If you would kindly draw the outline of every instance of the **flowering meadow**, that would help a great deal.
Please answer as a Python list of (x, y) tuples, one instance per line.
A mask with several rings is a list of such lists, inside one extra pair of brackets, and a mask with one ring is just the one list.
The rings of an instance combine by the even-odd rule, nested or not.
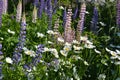
[(0, 80), (120, 80), (120, 0), (0, 0)]

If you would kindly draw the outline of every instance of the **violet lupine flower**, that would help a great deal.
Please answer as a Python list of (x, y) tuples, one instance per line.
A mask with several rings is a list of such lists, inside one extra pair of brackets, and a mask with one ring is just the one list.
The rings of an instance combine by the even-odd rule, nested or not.
[(84, 21), (86, 9), (86, 4), (84, 3), (82, 3), (81, 8), (80, 15), (79, 16), (80, 20), (78, 21), (77, 30), (77, 34), (76, 38), (79, 42), (80, 39), (80, 36), (83, 30), (84, 25)]
[(97, 29), (98, 16), (98, 11), (96, 7), (94, 7), (93, 15), (91, 25), (91, 30), (94, 32), (92, 33), (96, 33)]
[(2, 17), (3, 5), (3, 0), (0, 0), (0, 26), (1, 28), (2, 21)]
[(41, 18), (42, 17), (42, 13), (44, 8), (44, 0), (40, 0), (40, 3), (38, 11), (38, 17)]
[(17, 10), (16, 19), (17, 22), (20, 22), (22, 14), (22, 2), (23, 1), (19, 0), (19, 2), (17, 6)]
[(25, 44), (26, 38), (26, 19), (25, 14), (24, 12), (22, 19), (20, 31), (19, 42), (17, 45), (13, 54), (13, 60), (15, 64), (18, 64), (20, 61), (22, 57), (22, 54), (21, 53)]
[(33, 58), (32, 63), (35, 67), (40, 61), (42, 57), (42, 54), (44, 50), (44, 45), (40, 45), (42, 44), (38, 45), (37, 51), (36, 52), (36, 56)]
[(53, 14), (55, 14), (57, 9), (57, 2), (59, 1), (55, 0), (54, 0), (54, 4), (53, 8), (54, 6), (53, 10)]
[(35, 5), (34, 7), (32, 17), (32, 22), (35, 23), (36, 23), (37, 17), (37, 9)]
[(73, 20), (75, 20), (77, 16), (78, 12), (78, 7), (76, 7), (73, 17)]
[[(2, 80), (3, 76), (2, 71), (2, 66), (3, 62), (1, 60), (0, 62), (0, 80)], [(0, 56), (4, 55), (3, 54), (1, 50), (2, 48), (2, 44), (0, 44)]]
[(71, 43), (74, 39), (75, 35), (75, 31), (71, 28), (71, 24), (72, 18), (71, 19), (72, 15), (72, 9), (68, 9), (66, 20), (65, 27), (65, 28), (64, 32), (65, 30), (64, 35), (65, 42), (67, 42)]
[(39, 5), (39, 0), (34, 0), (34, 4), (33, 2), (34, 6), (38, 7)]
[(47, 9), (48, 21), (48, 29), (51, 30), (52, 28), (52, 11), (53, 13), (52, 9), (52, 5), (51, 0), (48, 1)]
[(117, 16), (116, 23), (119, 29), (120, 27), (120, 0), (117, 0)]
[(8, 5), (8, 0), (2, 0), (3, 2), (3, 14), (6, 14), (7, 13)]
[(67, 15), (66, 6), (63, 13), (63, 27), (65, 27), (66, 19)]
[(45, 13), (47, 13), (47, 9), (48, 1), (50, 0), (46, 0), (44, 5), (44, 9)]

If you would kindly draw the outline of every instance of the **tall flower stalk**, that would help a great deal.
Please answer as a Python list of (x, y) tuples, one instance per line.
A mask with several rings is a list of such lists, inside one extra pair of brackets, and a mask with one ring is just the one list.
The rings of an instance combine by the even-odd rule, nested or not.
[(17, 22), (20, 22), (22, 14), (22, 2), (23, 1), (19, 0), (19, 2), (17, 6), (17, 10), (16, 19)]
[(3, 0), (0, 0), (0, 26), (1, 28), (2, 21), (2, 17), (3, 5)]
[(6, 14), (7, 13), (8, 5), (8, 0), (2, 0), (3, 2), (3, 14)]
[(13, 60), (15, 64), (19, 63), (22, 57), (22, 54), (21, 53), (25, 44), (26, 38), (26, 19), (25, 14), (24, 12), (22, 19), (20, 31), (19, 39), (19, 43), (17, 45), (13, 54)]
[(65, 42), (69, 42), (70, 43), (74, 40), (75, 36), (75, 32), (74, 31), (71, 27), (71, 22), (72, 20), (71, 16), (72, 18), (72, 9), (70, 9), (72, 8), (68, 9), (66, 20), (65, 27), (64, 38)]
[(80, 12), (79, 16), (80, 20), (78, 22), (77, 29), (77, 33), (76, 38), (79, 42), (80, 39), (80, 36), (83, 30), (85, 17), (86, 8), (86, 4), (84, 3), (82, 3)]
[(44, 8), (44, 0), (40, 0), (40, 3), (38, 11), (38, 17), (41, 18), (42, 17), (42, 13)]
[(119, 29), (120, 27), (120, 0), (117, 0), (117, 16), (116, 23)]
[(66, 7), (65, 8), (63, 14), (63, 27), (65, 27), (67, 14)]
[(39, 5), (39, 0), (34, 0), (34, 6), (38, 7)]
[[(3, 63), (0, 58), (0, 80), (2, 80), (3, 76), (2, 71), (2, 65)], [(4, 56), (3, 55), (2, 50), (1, 52), (2, 48), (2, 44), (0, 44), (0, 57)]]
[(73, 17), (73, 20), (75, 20), (77, 16), (78, 12), (78, 7), (76, 7)]
[(32, 17), (32, 22), (35, 23), (36, 23), (37, 17), (37, 9), (35, 5), (34, 7)]
[(98, 11), (96, 7), (94, 7), (93, 15), (91, 23), (91, 31), (96, 34), (97, 30), (97, 26), (98, 18)]
[(53, 10), (52, 9), (52, 5), (51, 0), (48, 1), (47, 9), (48, 21), (48, 29), (51, 30), (52, 28), (52, 14)]

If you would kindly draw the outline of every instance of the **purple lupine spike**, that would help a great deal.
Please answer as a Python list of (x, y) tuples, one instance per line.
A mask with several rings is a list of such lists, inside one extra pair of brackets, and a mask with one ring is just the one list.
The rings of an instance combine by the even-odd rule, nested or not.
[(120, 0), (117, 0), (117, 12), (116, 23), (119, 29), (120, 27)]
[(53, 14), (55, 14), (57, 9), (57, 4), (58, 0), (54, 0), (53, 12)]
[(39, 5), (39, 0), (34, 0), (34, 6), (38, 7)]
[(40, 0), (40, 3), (38, 11), (38, 17), (41, 18), (42, 17), (42, 13), (44, 8), (44, 0)]
[(33, 58), (32, 63), (35, 67), (38, 63), (39, 63), (41, 58), (42, 58), (42, 54), (44, 50), (44, 45), (41, 44), (39, 45), (38, 46), (36, 53), (37, 54), (36, 57)]
[(66, 19), (67, 15), (66, 6), (63, 13), (63, 27), (65, 27)]
[(18, 64), (20, 61), (22, 57), (22, 54), (21, 53), (25, 44), (26, 38), (26, 19), (25, 14), (24, 12), (22, 19), (20, 31), (19, 39), (19, 43), (17, 45), (13, 54), (13, 60), (15, 64)]
[[(2, 71), (2, 66), (3, 62), (1, 60), (0, 62), (0, 80), (2, 80), (3, 76)], [(3, 54), (1, 50), (0, 52), (0, 56), (4, 55)], [(0, 44), (0, 51), (2, 48), (2, 44)]]
[(49, 0), (46, 0), (44, 6), (44, 10), (46, 14), (47, 12), (47, 5)]
[(53, 13), (52, 9), (52, 5), (51, 0), (48, 1), (47, 9), (48, 21), (48, 29), (51, 30), (52, 28), (52, 11)]
[(78, 21), (77, 30), (77, 34), (76, 38), (79, 42), (80, 41), (80, 37), (82, 32), (83, 32), (84, 23), (85, 17), (86, 8), (86, 4), (84, 3), (82, 3), (81, 8), (80, 15), (79, 16), (80, 20)]
[(75, 20), (77, 16), (78, 12), (78, 7), (76, 7), (73, 17), (73, 20)]
[(98, 11), (96, 7), (94, 7), (93, 15), (91, 25), (91, 30), (94, 32), (92, 33), (96, 33), (97, 29), (98, 16)]
[(2, 21), (2, 17), (3, 5), (3, 0), (0, 0), (0, 26), (1, 28)]

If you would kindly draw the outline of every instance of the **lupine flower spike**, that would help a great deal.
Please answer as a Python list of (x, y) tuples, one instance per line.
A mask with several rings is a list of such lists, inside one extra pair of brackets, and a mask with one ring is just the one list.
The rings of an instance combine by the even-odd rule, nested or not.
[(3, 62), (1, 60), (3, 57), (3, 54), (1, 50), (2, 50), (2, 44), (0, 44), (0, 57), (2, 57), (0, 60), (0, 76), (0, 80), (2, 80), (3, 76), (2, 71), (2, 66)]
[(85, 18), (84, 20), (85, 16), (86, 8), (86, 4), (84, 3), (82, 3), (80, 12), (79, 16), (80, 20), (78, 22), (77, 29), (77, 33), (76, 40), (80, 41), (80, 37), (83, 30), (84, 24), (84, 22)]
[(65, 27), (66, 19), (67, 15), (66, 6), (63, 13), (63, 27)]
[(51, 30), (52, 28), (52, 14), (53, 10), (52, 9), (52, 5), (51, 0), (49, 0), (48, 3), (47, 9), (48, 11), (47, 10), (48, 20), (48, 29)]
[(97, 26), (98, 18), (98, 11), (96, 7), (94, 7), (93, 15), (91, 23), (91, 31), (96, 34), (97, 30)]
[(0, 26), (1, 28), (2, 21), (2, 17), (3, 5), (3, 0), (0, 0)]
[(8, 0), (2, 0), (3, 2), (3, 14), (6, 14), (7, 13), (8, 5)]
[(36, 23), (37, 17), (37, 9), (35, 5), (34, 7), (32, 17), (32, 22), (35, 23)]
[(17, 6), (17, 10), (16, 19), (17, 22), (20, 22), (22, 14), (22, 2), (23, 1), (19, 0), (19, 2)]
[(75, 20), (77, 16), (78, 12), (78, 7), (76, 7), (73, 17), (73, 20)]
[(117, 0), (117, 16), (116, 23), (119, 29), (120, 27), (120, 0)]
[(39, 5), (39, 0), (34, 0), (34, 6), (38, 7)]
[(66, 20), (65, 29), (64, 36), (65, 42), (69, 42), (70, 43), (74, 40), (75, 34), (74, 30), (71, 28), (71, 24), (72, 18), (71, 19), (72, 15), (72, 9), (68, 9)]
[(20, 30), (19, 43), (17, 45), (13, 54), (13, 60), (15, 64), (18, 64), (20, 61), (22, 57), (22, 54), (21, 53), (25, 44), (26, 38), (26, 19), (25, 14), (24, 12), (22, 19), (21, 27)]
[(38, 11), (38, 17), (41, 18), (42, 17), (42, 13), (44, 8), (44, 0), (40, 0), (40, 3)]

